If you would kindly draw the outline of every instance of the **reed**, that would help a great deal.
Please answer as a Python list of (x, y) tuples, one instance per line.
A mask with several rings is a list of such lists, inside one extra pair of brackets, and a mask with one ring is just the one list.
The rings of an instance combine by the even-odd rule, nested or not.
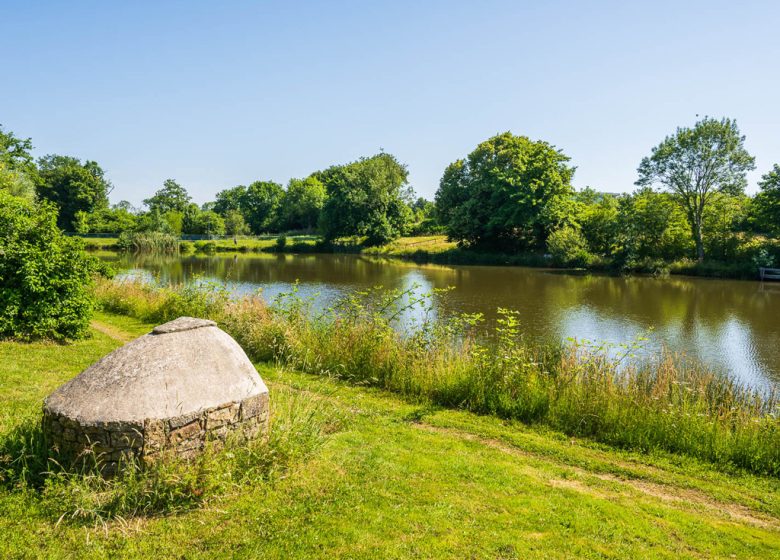
[(116, 246), (119, 250), (136, 253), (175, 254), (179, 254), (179, 240), (177, 236), (172, 234), (160, 232), (123, 232), (119, 237), (117, 241)]

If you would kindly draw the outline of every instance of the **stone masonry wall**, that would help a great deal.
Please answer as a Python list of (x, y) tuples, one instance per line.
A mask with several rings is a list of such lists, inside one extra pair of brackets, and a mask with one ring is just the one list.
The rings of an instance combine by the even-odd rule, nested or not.
[(61, 458), (76, 462), (94, 458), (103, 474), (108, 475), (114, 474), (128, 460), (138, 460), (145, 465), (151, 464), (169, 455), (185, 459), (192, 459), (202, 452), (208, 441), (218, 446), (223, 444), (230, 434), (251, 440), (267, 432), (269, 414), (268, 393), (262, 393), (237, 402), (230, 402), (220, 406), (168, 419), (147, 419), (143, 423), (127, 422), (102, 422), (91, 425), (82, 425), (75, 419), (53, 414), (44, 408), (43, 430), (50, 447), (56, 450)]

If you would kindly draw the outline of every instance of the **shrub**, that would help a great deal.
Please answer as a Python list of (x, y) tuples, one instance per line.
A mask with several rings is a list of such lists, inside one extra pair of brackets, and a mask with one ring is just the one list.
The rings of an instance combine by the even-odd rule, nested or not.
[(56, 340), (78, 339), (86, 334), (94, 305), (92, 277), (97, 268), (95, 260), (84, 253), (82, 240), (64, 236), (57, 226), (57, 211), (51, 203), (37, 203), (0, 192), (0, 281), (0, 336), (27, 340), (45, 338)]
[(564, 226), (551, 233), (547, 240), (547, 248), (555, 263), (564, 266), (568, 266), (583, 267), (588, 265), (593, 256), (588, 252), (586, 239), (579, 230), (570, 226)]
[(287, 245), (287, 236), (284, 234), (280, 234), (276, 240), (276, 250), (280, 252), (284, 251)]
[(208, 254), (212, 254), (216, 253), (217, 249), (216, 243), (213, 241), (198, 241), (194, 243), (195, 251), (204, 253)]

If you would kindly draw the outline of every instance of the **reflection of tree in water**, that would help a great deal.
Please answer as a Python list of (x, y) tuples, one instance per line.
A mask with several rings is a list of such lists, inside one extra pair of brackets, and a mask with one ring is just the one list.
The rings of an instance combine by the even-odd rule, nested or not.
[(318, 293), (330, 301), (349, 290), (380, 286), (402, 290), (418, 284), (417, 293), (454, 286), (455, 290), (437, 299), (437, 311), (445, 316), (455, 313), (484, 313), (489, 327), (494, 323), (498, 306), (518, 310), (526, 336), (539, 339), (591, 336), (600, 340), (622, 343), (653, 326), (656, 330), (655, 338), (674, 351), (682, 351), (715, 367), (742, 369), (745, 380), (757, 372), (771, 372), (780, 376), (780, 291), (763, 290), (754, 282), (680, 278), (658, 279), (639, 277), (624, 278), (593, 275), (580, 276), (536, 269), (509, 267), (422, 265), (348, 255), (237, 255), (205, 257), (140, 257), (127, 263), (150, 272), (164, 282), (181, 283), (198, 276), (205, 280), (228, 281), (240, 293), (249, 293), (261, 286), (267, 298), (290, 289), (296, 280), (300, 282), (301, 293), (306, 296)]

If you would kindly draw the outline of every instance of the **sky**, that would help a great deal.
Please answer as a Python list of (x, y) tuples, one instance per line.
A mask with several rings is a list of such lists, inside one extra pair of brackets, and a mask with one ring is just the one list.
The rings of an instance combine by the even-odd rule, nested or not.
[(691, 126), (703, 115), (735, 118), (757, 163), (747, 191), (755, 192), (758, 178), (780, 160), (780, 11), (779, 1), (533, 1), (451, 1), (187, 2), (38, 2), (0, 0), (0, 124), (20, 137), (32, 137), (36, 156), (57, 153), (98, 161), (114, 185), (111, 200), (139, 204), (171, 177), (179, 181), (200, 204), (212, 199), (218, 190), (261, 179), (280, 182), (385, 150), (408, 166), (411, 186), (421, 195), (432, 199), (444, 168), (491, 136), (505, 131), (547, 141), (566, 153), (577, 168), (573, 185), (609, 192), (632, 192), (639, 160), (678, 126)]

